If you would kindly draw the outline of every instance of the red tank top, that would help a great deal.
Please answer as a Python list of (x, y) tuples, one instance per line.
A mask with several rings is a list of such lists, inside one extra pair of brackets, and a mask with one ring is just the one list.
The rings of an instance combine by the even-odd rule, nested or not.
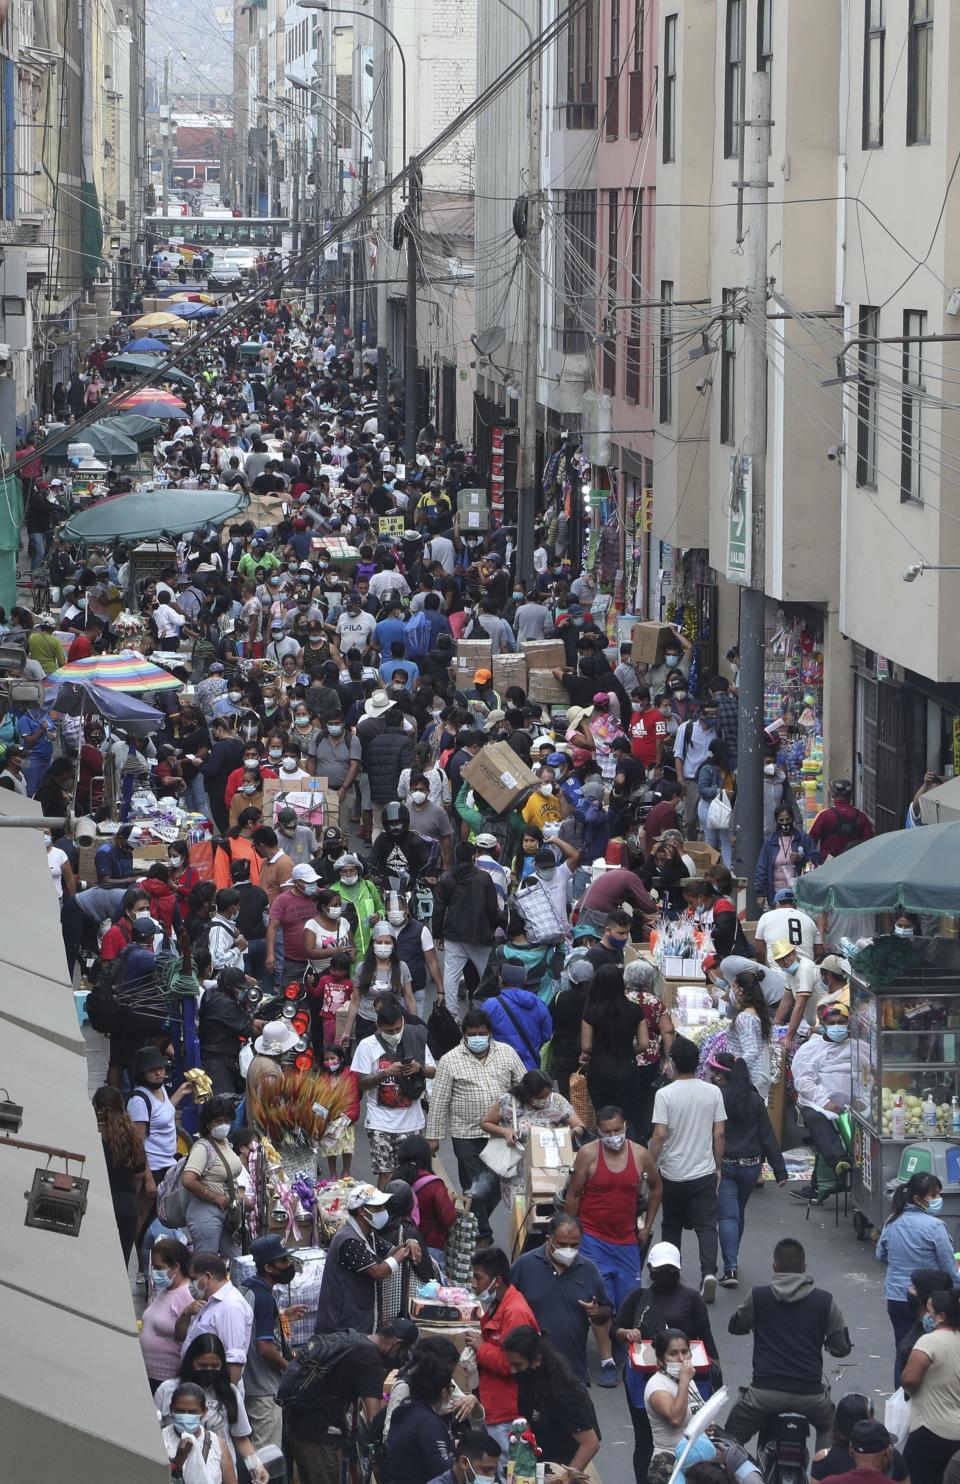
[(628, 1149), (629, 1156), (623, 1171), (610, 1170), (605, 1159), (604, 1147), (601, 1141), (598, 1145), (597, 1165), (594, 1173), (587, 1183), (581, 1198), (579, 1217), (584, 1232), (596, 1238), (615, 1245), (627, 1245), (636, 1242), (636, 1221), (637, 1199), (640, 1177), (633, 1151)]

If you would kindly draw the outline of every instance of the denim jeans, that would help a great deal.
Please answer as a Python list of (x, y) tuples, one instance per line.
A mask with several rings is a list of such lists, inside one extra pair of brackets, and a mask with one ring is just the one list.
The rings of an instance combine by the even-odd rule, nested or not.
[(724, 865), (729, 869), (731, 865), (732, 854), (731, 833), (729, 829), (722, 830), (711, 827), (707, 822), (709, 803), (701, 799), (698, 808), (698, 818), (704, 842), (720, 853)]
[(736, 1269), (738, 1262), (738, 1248), (744, 1229), (746, 1205), (757, 1182), (761, 1168), (761, 1161), (746, 1165), (737, 1165), (723, 1161), (722, 1166), (722, 1176), (718, 1194), (718, 1221), (720, 1246), (724, 1269)]

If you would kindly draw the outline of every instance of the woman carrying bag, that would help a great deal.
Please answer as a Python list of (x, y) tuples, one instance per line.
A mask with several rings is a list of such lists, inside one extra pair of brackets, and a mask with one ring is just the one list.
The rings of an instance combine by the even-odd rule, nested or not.
[(243, 1197), (238, 1188), (238, 1181), (244, 1167), (228, 1139), (233, 1113), (232, 1103), (226, 1099), (214, 1098), (200, 1107), (198, 1137), (186, 1161), (181, 1182), (186, 1195), (186, 1220), (194, 1251), (218, 1253), (228, 1260), (241, 1254), (237, 1239), (243, 1222)]
[(569, 1102), (553, 1089), (550, 1079), (540, 1071), (530, 1070), (489, 1109), (481, 1120), (481, 1127), (488, 1136), (488, 1142), (480, 1156), (484, 1163), (500, 1177), (501, 1198), (507, 1208), (511, 1210), (515, 1196), (523, 1193), (525, 1181), (521, 1173), (523, 1161), (523, 1146), (531, 1128), (569, 1127), (573, 1135), (582, 1136), (586, 1131)]

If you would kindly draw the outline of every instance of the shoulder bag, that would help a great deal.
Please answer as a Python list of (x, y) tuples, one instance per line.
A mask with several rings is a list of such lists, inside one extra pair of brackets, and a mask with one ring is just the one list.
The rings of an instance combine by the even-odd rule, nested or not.
[[(523, 1156), (523, 1149), (519, 1144), (511, 1143), (498, 1136), (491, 1136), (480, 1153), (480, 1159), (486, 1166), (503, 1179), (512, 1179), (518, 1172)], [(516, 1101), (512, 1099), (512, 1117), (514, 1134), (517, 1130)]]

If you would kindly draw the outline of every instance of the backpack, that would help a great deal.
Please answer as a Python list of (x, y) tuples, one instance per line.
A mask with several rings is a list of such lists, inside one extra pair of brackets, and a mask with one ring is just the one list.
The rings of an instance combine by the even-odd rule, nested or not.
[(434, 1005), (427, 1022), (427, 1045), (435, 1061), (458, 1045), (462, 1036), (460, 1024), (452, 1014), (442, 999), (438, 999)]
[(182, 1177), (189, 1154), (181, 1157), (167, 1171), (157, 1188), (156, 1204), (158, 1217), (164, 1225), (175, 1228), (183, 1227), (186, 1223), (186, 1202), (187, 1194), (182, 1185)]
[(404, 633), (405, 654), (408, 659), (413, 659), (427, 654), (429, 650), (432, 627), (431, 623), (425, 612), (421, 609), (411, 617), (405, 626)]
[(355, 1330), (349, 1329), (339, 1333), (314, 1335), (306, 1344), (298, 1348), (293, 1359), (282, 1374), (276, 1395), (277, 1404), (282, 1408), (314, 1407), (320, 1399), (317, 1394), (325, 1379), (355, 1345), (368, 1338)]
[(474, 612), (469, 625), (465, 630), (462, 637), (466, 640), (490, 640), (490, 633), (481, 625), (479, 612)]
[(116, 1001), (116, 990), (125, 978), (124, 948), (114, 959), (105, 962), (98, 960), (93, 969), (93, 983), (85, 1002), (86, 1013), (92, 1028), (103, 1035), (112, 1035), (121, 1029), (124, 1017), (124, 1009)]
[(849, 839), (855, 837), (859, 838), (860, 831), (858, 819), (854, 818), (848, 818), (841, 815), (834, 808), (834, 826), (833, 833), (845, 839)]

